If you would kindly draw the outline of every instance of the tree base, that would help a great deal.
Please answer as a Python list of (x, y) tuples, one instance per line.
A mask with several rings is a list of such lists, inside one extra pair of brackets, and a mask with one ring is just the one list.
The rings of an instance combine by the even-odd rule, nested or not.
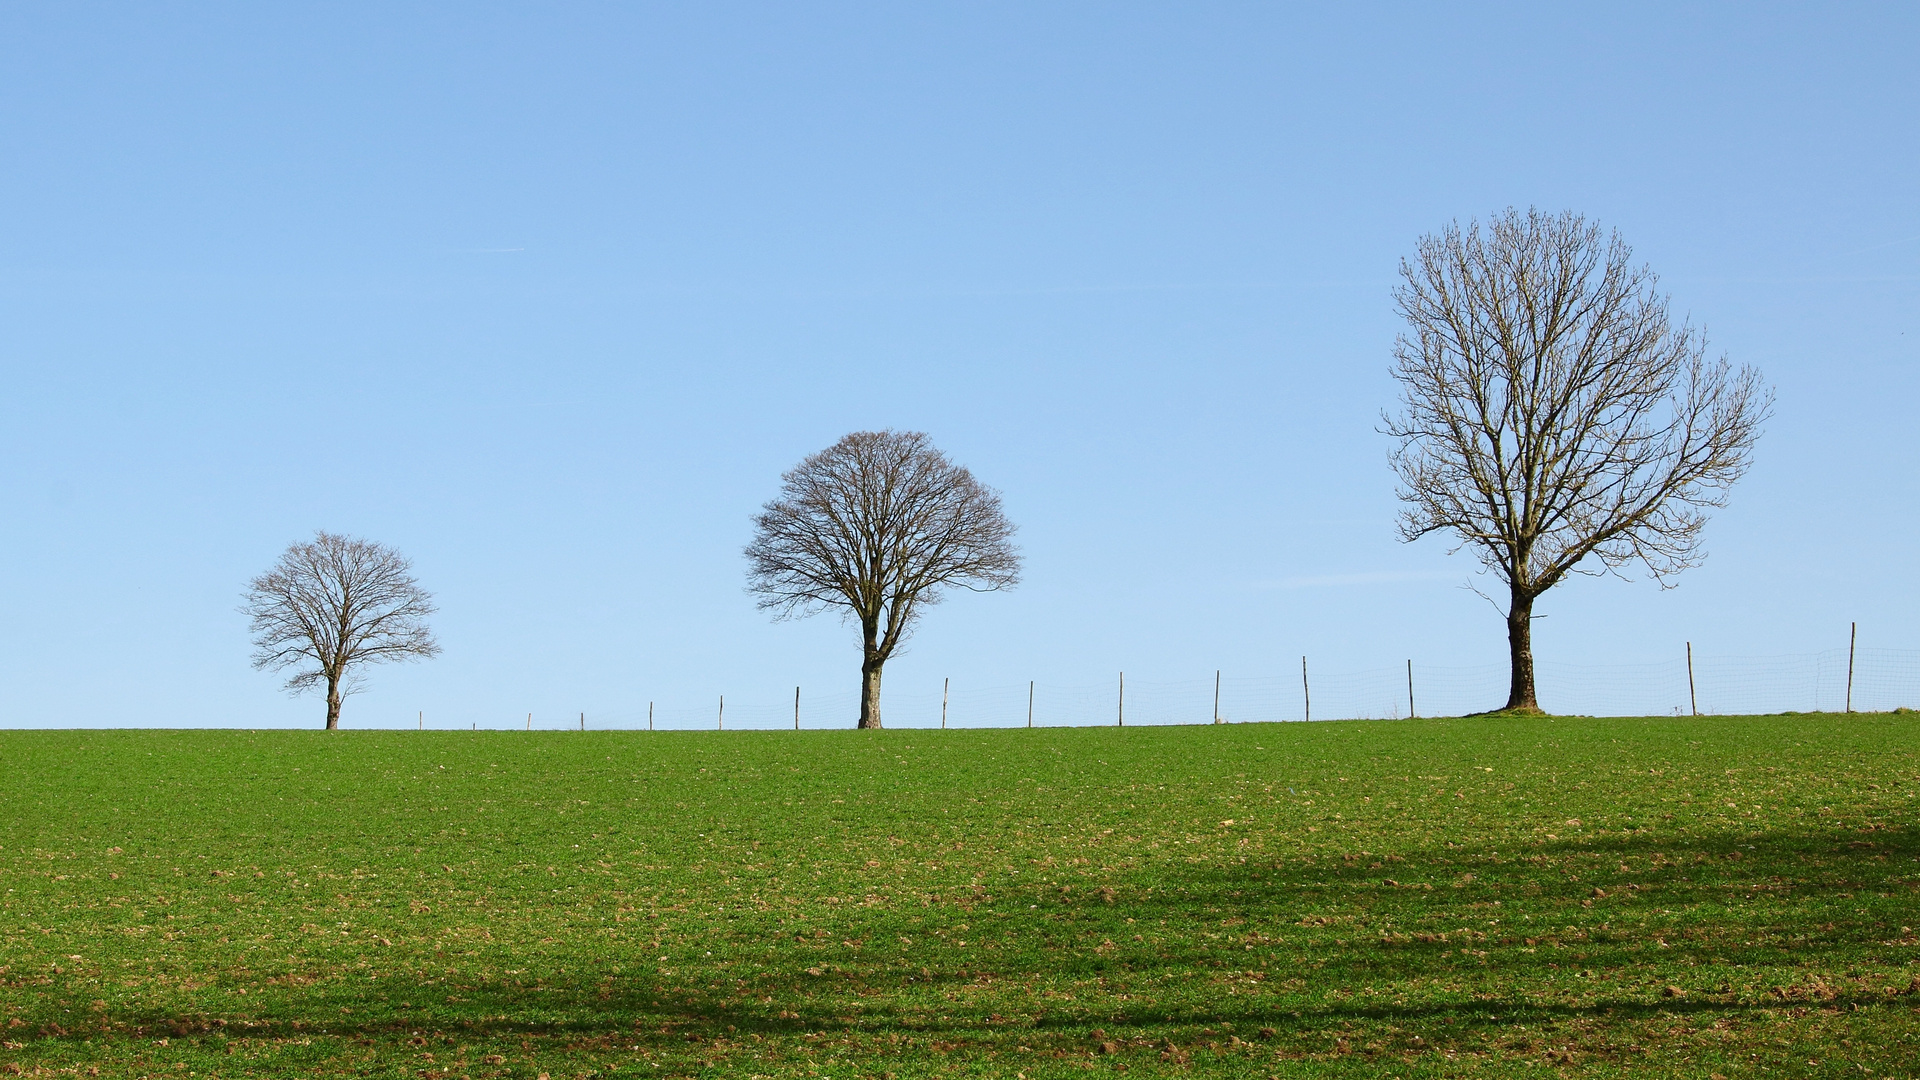
[(1514, 708), (1504, 707), (1475, 713), (1465, 714), (1464, 718), (1538, 717), (1544, 717), (1552, 715), (1534, 705)]

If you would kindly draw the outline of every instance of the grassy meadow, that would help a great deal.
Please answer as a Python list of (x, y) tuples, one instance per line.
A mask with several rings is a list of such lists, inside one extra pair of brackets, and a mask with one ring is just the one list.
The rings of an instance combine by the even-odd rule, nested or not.
[(0, 1075), (255, 1077), (1058, 1077), (1120, 1072), (1135, 1076), (1914, 1076), (1920, 1060), (1920, 717), (1805, 715), (1747, 718), (1433, 720), (1166, 728), (795, 733), (63, 731), (0, 734)]

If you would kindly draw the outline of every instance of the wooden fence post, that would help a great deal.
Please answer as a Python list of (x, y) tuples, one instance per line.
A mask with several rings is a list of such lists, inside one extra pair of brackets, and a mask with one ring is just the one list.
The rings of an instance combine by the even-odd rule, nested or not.
[(1857, 622), (1852, 622), (1850, 626), (1849, 658), (1845, 700), (1845, 709), (1847, 713), (1852, 713), (1851, 702), (1851, 692), (1853, 683), (1855, 666), (1855, 649), (1857, 642)]
[(1690, 640), (1686, 645), (1686, 654), (1689, 683), (1690, 703), (1691, 715), (1697, 717), (1699, 713), (1697, 702), (1697, 693), (1695, 680), (1693, 659)]

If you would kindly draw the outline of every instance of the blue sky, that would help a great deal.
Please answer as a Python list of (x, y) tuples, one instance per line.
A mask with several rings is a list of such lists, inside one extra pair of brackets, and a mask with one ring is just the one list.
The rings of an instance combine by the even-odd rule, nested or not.
[(1536, 640), (1543, 663), (1664, 663), (1688, 642), (1715, 654), (1795, 653), (1843, 645), (1850, 620), (1877, 647), (1920, 648), (1915, 560), (1920, 254), (1920, 15), (1906, 5), (1732, 6), (826, 5), (37, 5), (0, 11), (9, 60), (0, 70), (0, 486), (0, 725), (314, 725), (322, 709), (250, 669), (239, 590), (288, 543), (326, 527), (398, 545), (440, 601), (441, 659), (375, 672), (347, 725), (458, 724), (709, 707), (776, 712), (796, 684), (852, 701), (854, 634), (831, 619), (770, 624), (741, 588), (749, 517), (798, 458), (859, 427), (918, 428), (1003, 493), (1028, 561), (1019, 590), (944, 603), (888, 671), (887, 693), (922, 702), (946, 676), (965, 686), (1077, 685), (1287, 675), (1307, 653), (1324, 669), (1503, 664), (1503, 626), (1442, 540), (1398, 543), (1384, 437), (1395, 266), (1424, 231), (1511, 205), (1578, 210), (1621, 232), (1720, 351), (1765, 370), (1779, 402), (1753, 471), (1708, 530), (1709, 561), (1666, 593), (1647, 582), (1575, 581), (1542, 599)]

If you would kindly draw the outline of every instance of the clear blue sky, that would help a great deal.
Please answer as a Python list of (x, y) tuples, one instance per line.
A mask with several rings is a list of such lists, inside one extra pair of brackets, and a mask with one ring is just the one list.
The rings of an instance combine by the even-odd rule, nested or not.
[(1621, 231), (1719, 350), (1765, 370), (1779, 403), (1752, 472), (1708, 530), (1709, 561), (1664, 594), (1648, 582), (1577, 581), (1546, 596), (1536, 634), (1542, 662), (1663, 662), (1682, 650), (1782, 654), (1844, 645), (1849, 620), (1876, 645), (1920, 649), (1914, 418), (1920, 395), (1920, 12), (1908, 5), (1294, 6), (1200, 4), (43, 5), (0, 11), (0, 365), (0, 725), (317, 725), (322, 706), (251, 670), (239, 591), (290, 542), (327, 527), (398, 545), (440, 602), (441, 659), (382, 671), (346, 711), (347, 725), (509, 723), (527, 714), (627, 717), (661, 707), (778, 709), (796, 684), (850, 701), (857, 671), (853, 633), (830, 618), (771, 624), (741, 589), (749, 517), (795, 460), (857, 427), (918, 428), (1003, 493), (1028, 561), (1023, 587), (937, 607), (887, 678), (888, 693), (924, 697), (947, 675), (968, 686), (1287, 674), (1305, 653), (1326, 669), (1504, 663), (1503, 626), (1442, 540), (1398, 543), (1384, 437), (1395, 265), (1424, 231), (1510, 205), (1578, 210)]

